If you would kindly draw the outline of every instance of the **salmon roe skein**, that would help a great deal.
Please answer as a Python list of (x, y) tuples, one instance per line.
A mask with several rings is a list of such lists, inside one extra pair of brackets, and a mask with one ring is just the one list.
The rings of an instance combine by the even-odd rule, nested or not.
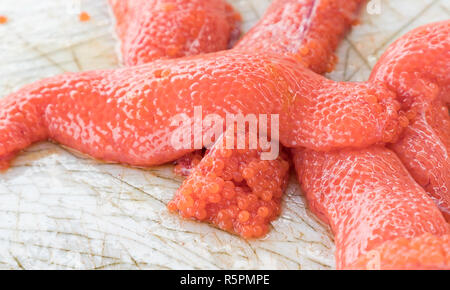
[(236, 41), (240, 34), (240, 15), (224, 0), (109, 0), (116, 19), (116, 30), (121, 42), (121, 47), (123, 62), (128, 66), (144, 64), (160, 58), (174, 58), (218, 51), (227, 49)]
[[(414, 214), (409, 207), (420, 212), (424, 205), (419, 202), (418, 206), (408, 205), (408, 195), (424, 198), (420, 188), (412, 182), (402, 180), (385, 172), (384, 167), (393, 166), (404, 173), (406, 180), (409, 178), (397, 158), (393, 158), (383, 166), (366, 161), (369, 155), (371, 159), (379, 161), (388, 158), (384, 155), (394, 155), (390, 151), (382, 152), (376, 152), (374, 148), (357, 151), (340, 151), (332, 161), (327, 160), (330, 154), (317, 152), (311, 153), (296, 153), (296, 162), (299, 178), (304, 183), (303, 188), (307, 193), (310, 206), (316, 214), (326, 222), (330, 222), (335, 233), (337, 246), (337, 263), (339, 268), (346, 268), (350, 262), (375, 246), (370, 246), (371, 240), (376, 240), (373, 236), (380, 234), (380, 241), (385, 240), (385, 246), (389, 247), (391, 238), (400, 237), (414, 237), (424, 232), (429, 232), (438, 234), (433, 239), (445, 243), (438, 235), (448, 232), (447, 230), (435, 233), (433, 224), (428, 228), (410, 221), (400, 215), (394, 218), (393, 223), (404, 223), (392, 232), (393, 236), (383, 235), (382, 220), (383, 213), (378, 217), (373, 210), (373, 217), (369, 219), (371, 212), (364, 203), (361, 209), (361, 202), (348, 199), (358, 195), (358, 190), (367, 186), (373, 193), (378, 191), (373, 189), (384, 190), (387, 195), (397, 196), (397, 192), (391, 189), (391, 184), (385, 184), (393, 178), (395, 182), (409, 186), (409, 191), (399, 191), (405, 196), (403, 201), (396, 205), (379, 202), (377, 196), (370, 196), (368, 191), (366, 200), (379, 210), (388, 212), (393, 210), (397, 206), (400, 213), (409, 213), (410, 217)], [(402, 126), (407, 126), (413, 115), (404, 105), (405, 112), (401, 118)], [(341, 177), (334, 172), (355, 176), (349, 178), (360, 179), (358, 187)], [(347, 227), (343, 221), (340, 226), (344, 229), (338, 229), (336, 217), (336, 209), (343, 213), (339, 218), (343, 220), (351, 221)], [(332, 203), (328, 201), (328, 197), (323, 197), (324, 193), (335, 192), (343, 199), (335, 198)], [(344, 216), (348, 213), (340, 208), (350, 205), (355, 207), (354, 215)], [(302, 158), (302, 154), (309, 157), (308, 167), (303, 168)], [(419, 254), (415, 258), (412, 249), (408, 258), (423, 261)], [(429, 264), (419, 264), (413, 266), (417, 268), (428, 268)], [(350, 173), (345, 169), (361, 170), (358, 174)], [(445, 227), (442, 217), (438, 217), (441, 228)], [(428, 202), (429, 210), (434, 211), (434, 217), (438, 216), (436, 212)], [(308, 172), (316, 172), (315, 177), (308, 176)], [(441, 126), (439, 132), (450, 132)], [(391, 178), (387, 181), (383, 179), (385, 174)], [(424, 243), (418, 247), (424, 248), (428, 245)], [(355, 227), (351, 224), (358, 223), (361, 225)], [(367, 236), (358, 236), (361, 232)], [(441, 267), (441, 264), (436, 264), (435, 267)], [(396, 266), (402, 268), (403, 263)], [(369, 176), (364, 179), (359, 176)], [(372, 218), (379, 223), (373, 223)], [(386, 218), (388, 224), (392, 221)], [(323, 176), (318, 173), (324, 171)], [(414, 203), (419, 201), (413, 198)], [(351, 165), (345, 166), (349, 161)], [(410, 47), (404, 45), (398, 47)], [(416, 242), (422, 242), (418, 238)], [(331, 180), (330, 176), (335, 176)]]
[[(235, 49), (251, 49), (255, 48), (282, 54), (288, 51), (288, 47), (276, 47), (270, 46), (271, 43), (282, 44), (290, 44), (289, 51), (293, 54), (302, 52), (304, 58), (303, 64), (314, 70), (322, 72), (324, 67), (332, 68), (334, 64), (333, 52), (340, 39), (349, 28), (351, 22), (348, 16), (356, 12), (360, 1), (347, 1), (337, 11), (335, 5), (329, 5), (328, 1), (294, 1), (276, 0), (272, 5), (261, 21), (242, 39)], [(213, 211), (208, 219), (223, 229), (236, 232), (246, 238), (256, 238), (261, 236), (253, 233), (254, 229), (262, 235), (266, 233), (269, 223), (278, 213), (269, 218), (261, 219), (259, 224), (252, 227), (248, 224), (244, 230), (235, 226), (241, 227), (240, 221), (248, 219), (250, 213), (246, 210), (241, 211), (237, 216), (226, 215), (226, 222), (216, 220), (217, 211)], [(252, 198), (254, 204), (249, 204), (254, 210), (251, 216), (264, 216), (273, 211), (273, 207), (280, 209), (281, 198), (273, 199), (273, 205), (260, 207), (260, 199), (265, 200), (269, 199), (274, 196), (281, 196), (282, 192), (272, 186), (273, 174), (272, 170), (259, 171), (259, 181), (269, 180), (269, 185), (261, 184), (262, 193), (256, 195), (261, 199)], [(233, 163), (237, 160), (250, 164), (254, 161), (247, 160), (249, 151), (233, 150), (234, 159), (224, 159), (220, 154), (214, 153), (207, 154), (207, 158), (212, 158), (213, 162), (224, 163), (226, 168), (236, 168), (239, 181), (242, 175), (254, 174), (254, 170), (246, 168), (240, 171)], [(215, 171), (211, 167), (208, 171), (199, 169), (189, 176), (189, 182), (206, 185), (204, 177)], [(189, 185), (183, 184), (177, 195), (176, 199), (168, 207), (180, 211), (182, 215), (188, 216), (179, 205), (181, 201), (180, 195)], [(196, 155), (189, 159), (193, 162), (183, 162), (176, 167), (179, 172), (182, 167), (188, 172), (190, 166), (199, 160)], [(324, 49), (317, 49), (315, 40), (329, 40), (320, 44)], [(288, 173), (287, 169), (279, 179), (286, 180)], [(329, 17), (331, 13), (335, 14), (339, 11), (338, 15), (334, 17)], [(296, 24), (293, 31), (292, 21)], [(236, 195), (232, 203), (236, 204)], [(300, 50), (298, 44), (303, 44)], [(275, 30), (280, 33), (272, 34)], [(290, 41), (293, 37), (297, 41)], [(331, 24), (334, 29), (329, 29)], [(248, 194), (254, 194), (251, 190)], [(294, 17), (284, 17), (289, 15)], [(261, 227), (265, 230), (260, 231)]]
[(236, 49), (249, 50), (259, 50), (281, 54), (292, 54), (313, 71), (320, 74), (332, 71), (337, 60), (334, 53), (341, 40), (356, 20), (359, 9), (364, 0), (275, 0), (257, 25), (249, 31), (237, 45)]
[(384, 83), (397, 94), (399, 100), (410, 119), (410, 124), (398, 142), (391, 146), (415, 179), (434, 199), (449, 222), (450, 220), (450, 118), (447, 107), (450, 103), (450, 20), (437, 23), (429, 24), (418, 28), (408, 33), (389, 47), (372, 72), (371, 81)]
[(429, 104), (425, 105), (426, 109), (421, 110), (414, 119), (401, 136), (401, 140), (389, 146), (395, 151), (414, 178), (431, 196), (442, 212), (447, 221), (450, 222), (450, 118), (447, 106), (443, 104), (438, 99)]
[[(318, 150), (330, 150), (334, 148), (362, 147), (392, 139), (398, 134), (398, 104), (386, 89), (366, 83), (337, 83), (326, 79), (305, 68), (294, 59), (261, 53), (247, 53), (233, 50), (173, 60), (160, 60), (142, 66), (118, 69), (65, 74), (34, 83), (0, 100), (0, 159), (4, 165), (18, 152), (34, 142), (50, 139), (99, 159), (139, 166), (150, 166), (173, 161), (195, 150), (174, 148), (172, 137), (181, 130), (191, 130), (191, 121), (175, 126), (173, 117), (180, 114), (193, 120), (195, 107), (201, 106), (204, 116), (214, 113), (223, 118), (228, 114), (280, 114), (280, 143), (287, 147), (306, 147)], [(193, 131), (188, 131), (193, 139)]]
[(412, 270), (420, 268), (426, 270), (450, 270), (450, 235), (436, 236), (429, 234), (426, 234), (412, 239), (398, 238), (383, 244), (367, 254), (360, 257), (349, 269), (353, 269), (392, 270)]
[[(450, 228), (431, 198), (427, 194), (413, 179), (395, 154), (387, 148), (373, 146), (367, 149), (353, 150), (343, 150), (330, 153), (315, 152), (307, 149), (294, 151), (294, 160), (299, 180), (306, 194), (310, 209), (324, 221), (330, 225), (335, 236), (337, 268), (341, 269), (351, 266), (360, 257), (382, 245), (391, 242), (398, 238), (413, 239), (428, 233), (437, 237), (443, 235), (450, 234)], [(422, 264), (416, 267), (421, 268)]]
[[(116, 18), (116, 28), (123, 49), (122, 54), (125, 64), (129, 66), (146, 63), (163, 58), (176, 58), (188, 55), (193, 55), (223, 50), (232, 46), (237, 40), (240, 34), (240, 25), (241, 17), (225, 0), (205, 1), (163, 1), (147, 0), (143, 1), (115, 0), (109, 0)], [(176, 161), (175, 174), (187, 176), (190, 172), (200, 161), (202, 157), (201, 152), (193, 152)], [(193, 21), (196, 21), (196, 28), (192, 29)], [(204, 29), (198, 34), (200, 25)], [(182, 46), (182, 50), (174, 49)]]
[[(355, 18), (362, 0), (317, 1), (305, 0), (274, 0), (260, 21), (240, 40), (235, 49), (239, 50), (256, 50), (267, 51), (279, 54), (289, 54), (294, 55), (296, 59), (301, 59), (302, 64), (315, 72), (320, 73), (331, 70), (337, 60), (334, 56), (334, 51), (342, 38), (349, 29)], [(176, 171), (179, 175), (188, 173), (199, 161), (199, 154), (188, 156), (177, 162)]]
[(283, 152), (276, 160), (261, 160), (262, 149), (248, 149), (248, 138), (245, 149), (231, 150), (224, 147), (220, 139), (211, 150), (192, 171), (189, 177), (185, 180), (173, 199), (168, 205), (169, 210), (178, 212), (184, 217), (209, 222), (224, 230), (238, 234), (245, 238), (256, 238), (264, 236), (269, 231), (269, 223), (279, 215), (280, 211), (281, 196), (287, 184), (289, 169), (289, 164), (287, 160), (287, 155)]
[(383, 83), (396, 93), (403, 106), (407, 109), (418, 111), (421, 108), (416, 106), (439, 98), (443, 102), (449, 104), (450, 100), (450, 20), (446, 20), (421, 26), (409, 32), (389, 46), (374, 68), (369, 81)]

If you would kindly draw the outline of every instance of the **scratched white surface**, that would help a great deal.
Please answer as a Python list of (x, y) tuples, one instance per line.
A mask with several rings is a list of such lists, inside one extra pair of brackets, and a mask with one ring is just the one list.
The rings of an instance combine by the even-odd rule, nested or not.
[[(167, 212), (165, 205), (172, 197), (182, 180), (173, 175), (171, 166), (140, 170), (117, 165), (105, 164), (72, 154), (60, 147), (49, 143), (40, 143), (29, 148), (14, 161), (12, 169), (0, 174), (0, 269), (27, 269), (46, 268), (69, 269), (334, 269), (332, 235), (308, 210), (293, 177), (284, 199), (282, 216), (273, 223), (275, 229), (263, 240), (246, 241), (206, 225), (184, 220)], [(91, 22), (80, 23), (72, 0), (0, 0), (0, 15), (9, 16), (9, 23), (0, 26), (0, 98), (23, 85), (41, 78), (69, 71), (117, 67), (116, 43), (112, 35), (111, 21), (105, 0), (82, 0), (82, 9), (92, 16)], [(345, 39), (338, 52), (340, 61), (335, 71), (328, 76), (334, 79), (358, 81), (365, 80), (377, 59), (389, 43), (412, 28), (425, 23), (449, 18), (450, 0), (403, 0), (375, 1), (369, 15), (366, 10), (359, 26)], [(230, 0), (244, 15), (244, 30), (250, 28), (263, 13), (270, 0)]]

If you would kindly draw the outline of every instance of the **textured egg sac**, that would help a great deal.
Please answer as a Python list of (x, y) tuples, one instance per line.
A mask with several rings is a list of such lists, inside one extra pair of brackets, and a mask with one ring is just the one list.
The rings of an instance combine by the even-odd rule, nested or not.
[[(172, 0), (166, 1), (147, 0), (141, 1), (111, 0), (109, 1), (116, 18), (116, 30), (121, 41), (122, 51), (122, 56), (125, 65), (130, 66), (148, 63), (157, 59), (170, 58), (177, 58), (188, 55), (193, 55), (224, 50), (231, 47), (237, 40), (240, 34), (240, 16), (225, 0), (203, 1), (176, 1)], [(187, 176), (200, 161), (203, 156), (200, 152), (194, 152), (184, 156), (176, 161), (175, 174)]]
[(367, 254), (362, 256), (352, 265), (347, 269), (353, 269), (392, 270), (412, 270), (420, 268), (426, 270), (450, 270), (450, 235), (436, 236), (429, 234), (426, 234), (412, 239), (400, 238), (384, 243)]
[(430, 195), (435, 201), (446, 219), (450, 222), (450, 118), (447, 106), (443, 105), (440, 100), (436, 100), (429, 105), (417, 115), (413, 122), (407, 127), (399, 141), (390, 146), (395, 151), (414, 178)]
[(179, 212), (183, 217), (209, 222), (224, 230), (238, 234), (245, 238), (257, 238), (265, 235), (269, 229), (269, 223), (279, 215), (282, 194), (287, 184), (289, 169), (289, 164), (287, 160), (287, 156), (284, 152), (276, 160), (261, 160), (262, 149), (249, 149), (247, 133), (245, 149), (227, 149), (218, 141), (209, 152), (192, 171), (189, 177), (185, 180), (173, 199), (168, 205), (169, 210)]
[(195, 106), (202, 106), (203, 116), (213, 113), (225, 118), (227, 113), (242, 114), (280, 114), (280, 142), (287, 147), (306, 147), (318, 150), (329, 150), (335, 148), (362, 147), (392, 139), (396, 134), (398, 104), (386, 89), (366, 83), (336, 83), (310, 71), (291, 58), (272, 55), (237, 51), (226, 51), (174, 60), (159, 60), (146, 65), (121, 69), (67, 74), (47, 79), (26, 87), (0, 100), (0, 158), (7, 160), (15, 153), (36, 141), (50, 139), (99, 159), (140, 166), (150, 166), (173, 161), (195, 150), (173, 147), (174, 132), (190, 129), (191, 123), (174, 126), (172, 117), (182, 113), (193, 120)]
[[(307, 67), (318, 73), (322, 73), (333, 68), (335, 62), (334, 51), (339, 43), (354, 21), (362, 1), (358, 0), (332, 1), (290, 0), (275, 0), (261, 19), (239, 42), (235, 48), (236, 50), (251, 51), (255, 50), (268, 51), (281, 55), (286, 54), (292, 54)], [(176, 173), (182, 175), (188, 175), (193, 166), (199, 163), (201, 157), (196, 154), (190, 154), (177, 161)]]
[(241, 16), (224, 0), (132, 0), (109, 0), (116, 19), (116, 30), (121, 42), (122, 57), (124, 64), (128, 66), (144, 64), (160, 58), (175, 58), (203, 53), (214, 52), (227, 49), (237, 40), (240, 34), (240, 28)]
[[(335, 1), (331, 4), (327, 1), (275, 0), (262, 19), (237, 45), (236, 50), (252, 50), (257, 49), (283, 55), (287, 51), (307, 67), (315, 71), (323, 72), (332, 68), (336, 60), (333, 53), (338, 43), (350, 26), (353, 17), (361, 1)], [(222, 212), (218, 218), (217, 210), (207, 211), (205, 220), (213, 223), (223, 229), (237, 233), (246, 238), (256, 238), (265, 234), (268, 229), (268, 223), (277, 216), (280, 207), (282, 191), (273, 187), (273, 170), (263, 170), (257, 175), (261, 188), (267, 187), (263, 194), (255, 193), (247, 184), (243, 188), (248, 188), (242, 198), (247, 197), (248, 202), (244, 203), (246, 209), (230, 210), (227, 215)], [(257, 158), (251, 161), (258, 152), (254, 150), (250, 157), (248, 150), (233, 150), (232, 158), (224, 158), (220, 154), (214, 153), (206, 155), (211, 159), (210, 163), (218, 162), (221, 167), (236, 169), (237, 180), (243, 180), (241, 167), (252, 162), (258, 162)], [(204, 176), (212, 173), (211, 169), (204, 172), (200, 170), (190, 174), (201, 159), (198, 153), (186, 155), (178, 161), (175, 170), (178, 174), (189, 174), (189, 184), (209, 185)], [(176, 199), (168, 207), (180, 211), (182, 215), (197, 219), (196, 215), (187, 214), (181, 196), (188, 185), (184, 184), (178, 192)], [(269, 206), (261, 206), (261, 199), (275, 196)], [(278, 181), (287, 179), (288, 170), (277, 177)], [(243, 203), (235, 200), (228, 202), (234, 205)], [(191, 213), (198, 211), (198, 207), (194, 206), (195, 209), (188, 209)], [(243, 168), (244, 172), (254, 172), (254, 170)], [(240, 166), (236, 165), (236, 160), (240, 160)], [(272, 46), (272, 44), (280, 45), (280, 47)], [(199, 200), (197, 195), (193, 200)], [(263, 184), (267, 179), (268, 185)], [(266, 217), (269, 212), (274, 213)], [(254, 210), (249, 212), (246, 208)], [(260, 161), (261, 164), (269, 163)], [(225, 220), (221, 219), (225, 216)]]
[(250, 30), (237, 45), (236, 49), (251, 51), (258, 50), (275, 53), (280, 55), (289, 54), (293, 55), (307, 67), (319, 74), (332, 71), (337, 61), (334, 53), (341, 40), (356, 20), (363, 0), (275, 0), (257, 25)]
[[(9, 161), (14, 157), (18, 150), (26, 147), (35, 142), (48, 138), (48, 133), (45, 122), (43, 110), (47, 100), (45, 91), (49, 91), (53, 86), (44, 81), (35, 83), (24, 88), (19, 92), (8, 97), (0, 99), (0, 171), (9, 168)], [(31, 99), (28, 97), (37, 93), (37, 97)]]
[[(393, 152), (385, 148), (375, 146), (367, 149), (338, 151), (330, 153), (322, 153), (309, 150), (294, 150), (294, 160), (299, 180), (304, 188), (310, 209), (324, 221), (330, 225), (335, 236), (337, 268), (341, 269), (351, 266), (357, 259), (385, 243), (386, 247), (394, 244), (393, 240), (398, 238), (413, 239), (427, 233), (436, 236), (435, 239), (440, 240), (439, 236), (450, 233), (450, 228), (431, 198), (413, 179)], [(441, 266), (440, 262), (432, 265)]]
[(424, 187), (437, 203), (446, 218), (450, 222), (450, 118), (447, 105), (450, 105), (450, 20), (431, 24), (420, 27), (408, 33), (390, 46), (372, 72), (371, 81), (384, 83), (393, 91), (395, 91), (403, 109), (411, 120), (410, 124), (398, 141), (391, 148), (395, 151), (417, 182)]
[[(307, 195), (311, 209), (326, 222), (330, 224), (335, 234), (337, 248), (336, 257), (338, 268), (348, 268), (359, 256), (364, 262), (366, 258), (372, 263), (373, 253), (367, 253), (382, 244), (387, 248), (395, 248), (397, 238), (414, 239), (415, 244), (403, 243), (402, 250), (392, 255), (390, 262), (383, 264), (381, 268), (411, 267), (417, 269), (440, 268), (444, 265), (437, 259), (433, 265), (423, 260), (424, 256), (407, 247), (425, 248), (429, 245), (419, 236), (428, 233), (437, 244), (436, 248), (448, 248), (448, 239), (444, 239), (439, 236), (448, 233), (444, 220), (430, 203), (431, 199), (424, 195), (423, 190), (413, 182), (397, 157), (388, 149), (373, 147), (368, 149), (356, 150), (343, 150), (332, 153), (320, 153), (307, 150), (295, 152), (295, 161), (300, 182)], [(382, 57), (373, 74), (370, 82), (386, 84), (397, 96), (402, 105), (402, 111), (398, 121), (402, 127), (408, 126), (399, 141), (393, 145), (394, 150), (400, 146), (409, 150), (395, 150), (419, 183), (426, 188), (448, 184), (448, 174), (442, 166), (448, 159), (448, 119), (448, 113), (442, 101), (446, 98), (436, 86), (427, 92), (427, 87), (416, 84), (415, 76), (428, 73), (426, 80), (438, 80), (444, 91), (446, 86), (445, 79), (448, 75), (448, 60), (441, 61), (448, 55), (448, 50), (433, 51), (428, 59), (424, 44), (431, 43), (431, 48), (440, 48), (449, 46), (442, 38), (443, 31), (448, 30), (442, 23), (431, 29), (426, 27), (417, 35), (413, 32), (407, 35), (387, 50), (388, 57)], [(404, 89), (411, 90), (409, 95), (395, 89), (401, 87), (397, 84), (389, 85), (383, 77), (394, 83), (402, 80), (410, 83)], [(414, 96), (427, 97), (434, 102), (414, 102)], [(400, 260), (403, 253), (409, 260), (418, 262), (406, 265)], [(440, 206), (445, 205), (446, 199), (435, 195), (434, 198)], [(415, 52), (424, 52), (420, 57), (422, 63), (415, 64)], [(423, 42), (421, 49), (411, 49), (419, 40)], [(424, 181), (417, 178), (419, 172), (426, 176)], [(411, 150), (412, 146), (404, 141), (415, 144), (417, 150)], [(413, 92), (418, 88), (425, 92)], [(422, 152), (423, 156), (417, 156), (416, 152)], [(408, 156), (405, 152), (413, 153)]]

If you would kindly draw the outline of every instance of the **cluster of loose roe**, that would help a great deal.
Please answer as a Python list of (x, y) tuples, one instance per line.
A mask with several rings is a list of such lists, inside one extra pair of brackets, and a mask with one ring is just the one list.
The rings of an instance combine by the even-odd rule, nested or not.
[(282, 194), (287, 184), (289, 169), (289, 163), (286, 155), (281, 154), (276, 160), (261, 160), (261, 151), (248, 149), (236, 150), (231, 150), (223, 148), (213, 148), (192, 171), (189, 177), (185, 180), (173, 199), (168, 205), (169, 211), (177, 211), (185, 218), (190, 218), (201, 221), (209, 222), (226, 231), (238, 234), (245, 238), (256, 238), (264, 236), (269, 231), (269, 223), (279, 215)]

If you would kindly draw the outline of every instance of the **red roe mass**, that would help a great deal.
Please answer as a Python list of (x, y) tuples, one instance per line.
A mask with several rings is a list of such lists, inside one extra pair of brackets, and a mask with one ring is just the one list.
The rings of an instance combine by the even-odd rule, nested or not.
[[(318, 75), (332, 69), (336, 60), (333, 53), (342, 37), (355, 21), (354, 16), (363, 0), (275, 0), (259, 24), (232, 50), (193, 56), (202, 53), (226, 49), (234, 42), (239, 18), (225, 1), (165, 0), (110, 0), (117, 19), (117, 26), (126, 68), (68, 74), (47, 79), (25, 87), (0, 101), (0, 168), (7, 168), (11, 159), (21, 150), (36, 142), (50, 139), (99, 159), (139, 166), (150, 166), (174, 161), (182, 157), (177, 166), (179, 173), (189, 175), (167, 207), (172, 211), (179, 212), (183, 217), (211, 223), (222, 229), (250, 238), (262, 237), (268, 230), (269, 223), (280, 214), (281, 195), (286, 186), (289, 169), (288, 157), (283, 152), (276, 160), (261, 160), (262, 151), (258, 149), (228, 150), (217, 145), (205, 154), (188, 149), (175, 149), (170, 141), (173, 134), (170, 117), (182, 113), (192, 116), (193, 108), (201, 104), (205, 114), (278, 114), (280, 118), (280, 144), (292, 149), (298, 177), (309, 202), (310, 209), (331, 226), (335, 235), (337, 268), (360, 268), (375, 266), (382, 269), (401, 268), (414, 269), (449, 268), (449, 226), (442, 213), (449, 217), (449, 185), (450, 120), (448, 116), (449, 94), (450, 20), (430, 24), (412, 31), (390, 46), (375, 68), (369, 81), (361, 83), (337, 83)], [(181, 59), (149, 61), (189, 56)], [(217, 9), (208, 9), (212, 2)]]
[(269, 223), (280, 215), (280, 206), (282, 194), (287, 184), (289, 169), (288, 155), (283, 152), (276, 160), (261, 160), (261, 150), (251, 149), (230, 150), (217, 145), (208, 153), (192, 171), (189, 177), (185, 180), (173, 199), (168, 205), (169, 210), (179, 212), (183, 217), (211, 223), (224, 230), (236, 233), (246, 238), (257, 238), (266, 234), (269, 229)]

